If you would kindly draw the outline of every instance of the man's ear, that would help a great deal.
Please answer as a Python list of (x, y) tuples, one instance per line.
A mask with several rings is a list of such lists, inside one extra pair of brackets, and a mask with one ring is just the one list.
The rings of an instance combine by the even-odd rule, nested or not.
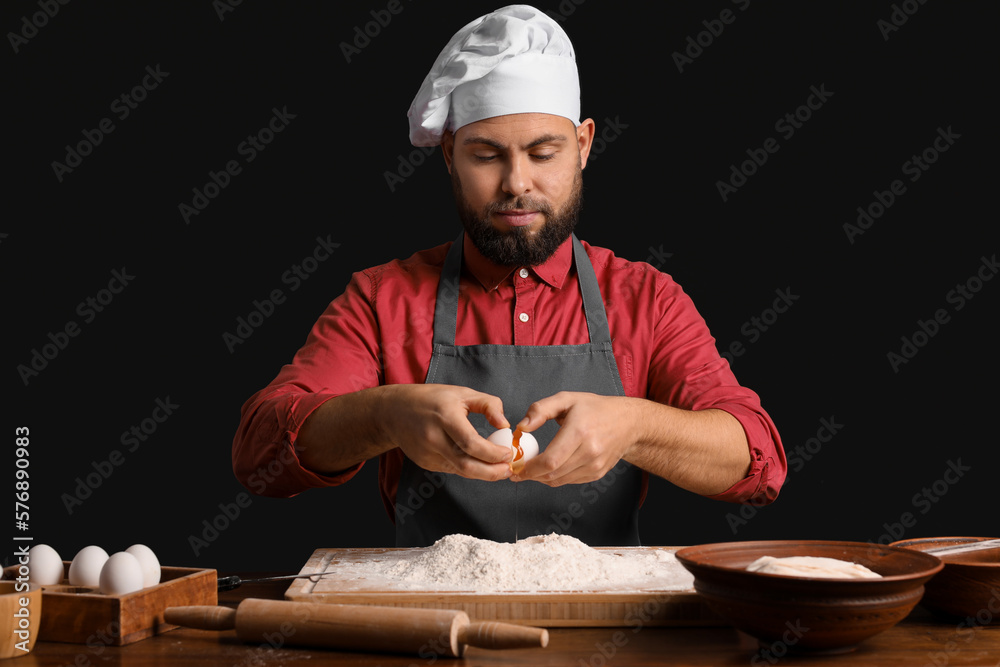
[(581, 169), (585, 168), (593, 142), (596, 130), (595, 122), (591, 118), (587, 118), (577, 126), (576, 131), (581, 163)]
[(442, 154), (444, 158), (448, 172), (451, 174), (453, 156), (454, 142), (454, 134), (449, 130), (445, 130), (442, 136), (441, 146)]

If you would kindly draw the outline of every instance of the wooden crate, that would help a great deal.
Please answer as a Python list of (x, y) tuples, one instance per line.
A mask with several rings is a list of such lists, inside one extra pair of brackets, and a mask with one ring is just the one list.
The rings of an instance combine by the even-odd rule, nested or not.
[[(112, 646), (126, 645), (178, 627), (164, 622), (163, 614), (165, 609), (172, 606), (193, 605), (218, 605), (217, 570), (173, 567), (161, 567), (161, 583), (126, 595), (103, 595), (94, 589), (71, 586), (65, 578), (61, 585), (43, 586), (42, 610), (38, 640), (47, 641)], [(64, 561), (64, 570), (67, 574), (70, 561)]]

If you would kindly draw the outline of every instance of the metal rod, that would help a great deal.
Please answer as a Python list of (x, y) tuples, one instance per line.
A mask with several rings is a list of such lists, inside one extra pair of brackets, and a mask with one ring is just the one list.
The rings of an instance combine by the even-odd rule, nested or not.
[(962, 553), (966, 552), (984, 550), (994, 548), (1000, 548), (1000, 538), (975, 542), (971, 542), (939, 547), (923, 550), (923, 552), (934, 555)]
[(322, 572), (301, 574), (285, 575), (245, 580), (236, 575), (219, 578), (217, 591), (226, 591), (234, 589), (245, 583), (262, 583), (274, 581), (303, 578), (310, 578), (324, 576), (336, 572), (331, 570)]

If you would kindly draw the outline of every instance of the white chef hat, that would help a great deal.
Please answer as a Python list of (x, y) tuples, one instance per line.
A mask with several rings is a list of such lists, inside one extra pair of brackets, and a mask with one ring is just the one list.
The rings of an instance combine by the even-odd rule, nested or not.
[(423, 82), (408, 111), (411, 143), (416, 146), (437, 146), (445, 129), (455, 131), (466, 124), (497, 116), (520, 113), (546, 113), (566, 117), (579, 126), (580, 106), (580, 86), (574, 51), (568, 36), (557, 22), (536, 8), (526, 5), (510, 5), (472, 21), (456, 33), (441, 52)]

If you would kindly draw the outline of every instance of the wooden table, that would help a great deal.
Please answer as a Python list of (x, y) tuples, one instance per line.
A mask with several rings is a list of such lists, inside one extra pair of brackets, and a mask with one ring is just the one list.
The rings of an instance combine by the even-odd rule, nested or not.
[[(14, 667), (44, 666), (61, 667), (117, 666), (130, 667), (163, 666), (228, 667), (350, 665), (389, 667), (424, 667), (433, 664), (453, 664), (465, 667), (519, 665), (573, 667), (591, 667), (665, 665), (720, 666), (863, 665), (896, 665), (937, 667), (966, 665), (1000, 667), (1000, 626), (968, 628), (938, 620), (919, 607), (899, 625), (863, 643), (855, 652), (836, 656), (765, 655), (758, 652), (754, 640), (728, 627), (672, 628), (644, 627), (551, 629), (548, 648), (510, 651), (492, 651), (470, 648), (463, 659), (429, 659), (405, 655), (345, 653), (326, 650), (246, 645), (239, 642), (232, 631), (223, 633), (180, 628), (124, 647), (105, 646), (97, 638), (88, 645), (39, 642), (32, 653), (9, 663)], [(237, 589), (219, 594), (221, 604), (234, 607), (245, 597), (282, 599), (289, 582), (247, 584)], [(268, 576), (264, 573), (245, 573), (242, 577)]]

